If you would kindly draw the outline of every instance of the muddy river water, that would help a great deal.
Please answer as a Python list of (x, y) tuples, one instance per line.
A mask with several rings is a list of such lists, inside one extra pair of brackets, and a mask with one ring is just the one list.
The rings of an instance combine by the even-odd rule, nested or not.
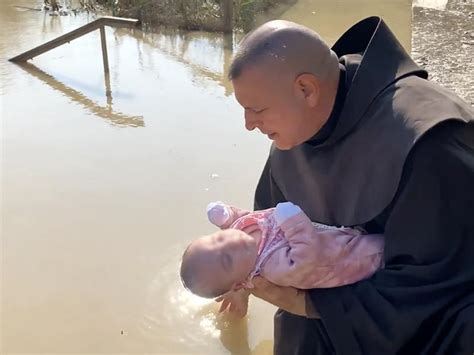
[[(1, 0), (0, 8), (1, 201), (1, 353), (42, 353), (271, 354), (273, 306), (252, 298), (249, 316), (241, 321), (218, 315), (214, 302), (192, 296), (181, 287), (178, 271), (180, 257), (187, 242), (195, 236), (213, 231), (206, 219), (205, 208), (209, 201), (220, 200), (251, 209), (253, 192), (271, 143), (263, 136), (243, 130), (243, 112), (234, 99), (231, 86), (225, 78), (234, 44), (220, 34), (168, 31), (149, 33), (133, 30), (107, 28), (110, 69), (110, 95), (106, 95), (98, 31), (35, 58), (26, 66), (11, 64), (7, 59), (94, 19), (92, 15), (50, 17), (44, 12), (25, 9), (39, 7), (41, 0)], [(317, 30), (331, 43), (352, 23), (366, 16), (375, 14), (383, 16), (409, 51), (412, 43), (412, 3), (406, 0), (301, 0), (280, 17), (302, 23)]]

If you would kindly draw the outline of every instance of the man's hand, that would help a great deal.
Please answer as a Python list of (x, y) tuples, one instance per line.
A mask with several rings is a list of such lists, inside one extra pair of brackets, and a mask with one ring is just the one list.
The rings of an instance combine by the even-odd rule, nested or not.
[(240, 318), (242, 318), (247, 314), (248, 306), (249, 293), (246, 289), (241, 289), (236, 291), (231, 291), (215, 299), (216, 302), (222, 302), (219, 309), (219, 313), (223, 313), (227, 310), (229, 313), (234, 315)]
[(252, 279), (252, 283), (256, 287), (250, 290), (253, 295), (266, 301), (288, 312), (301, 316), (306, 316), (306, 291), (291, 287), (286, 287), (275, 285), (262, 277), (258, 276)]

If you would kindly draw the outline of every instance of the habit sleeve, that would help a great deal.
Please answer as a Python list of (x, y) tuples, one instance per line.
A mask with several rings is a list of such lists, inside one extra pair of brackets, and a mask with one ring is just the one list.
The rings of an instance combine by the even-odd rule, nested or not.
[(397, 194), (391, 205), (391, 212), (385, 226), (385, 268), (379, 271), (370, 279), (338, 288), (309, 290), (314, 307), (319, 313), (336, 352), (345, 354), (473, 354), (474, 348), (474, 125), (446, 123), (426, 134), (413, 149), (406, 162)]

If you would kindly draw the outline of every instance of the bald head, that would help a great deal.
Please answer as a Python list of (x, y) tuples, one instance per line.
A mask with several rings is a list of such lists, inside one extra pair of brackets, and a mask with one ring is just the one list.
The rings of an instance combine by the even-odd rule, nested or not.
[(186, 288), (195, 294), (204, 297), (210, 298), (219, 296), (231, 290), (241, 286), (242, 281), (245, 281), (255, 265), (258, 253), (258, 248), (256, 239), (250, 235), (236, 229), (225, 229), (208, 235), (202, 236), (191, 242), (182, 257), (181, 272), (181, 278), (183, 283)]
[(317, 33), (308, 28), (289, 21), (276, 20), (268, 22), (248, 34), (241, 42), (229, 70), (229, 79), (233, 80), (239, 77), (244, 69), (248, 66), (258, 66), (264, 64), (266, 68), (286, 72), (293, 76), (305, 73), (313, 74), (320, 80), (325, 81), (338, 76), (339, 67), (337, 55), (333, 52)]
[(186, 289), (201, 297), (208, 298), (213, 298), (221, 295), (228, 291), (232, 286), (232, 280), (219, 278), (217, 275), (219, 268), (216, 262), (216, 256), (213, 251), (203, 247), (200, 243), (200, 240), (196, 240), (190, 244), (183, 254), (180, 273), (182, 282)]

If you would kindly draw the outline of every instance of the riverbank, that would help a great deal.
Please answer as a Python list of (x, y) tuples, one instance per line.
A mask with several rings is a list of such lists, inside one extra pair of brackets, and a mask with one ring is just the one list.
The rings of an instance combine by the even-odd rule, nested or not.
[(470, 103), (474, 104), (474, 52), (474, 0), (448, 0), (445, 6), (440, 8), (418, 7), (413, 8), (412, 56), (419, 65), (428, 70), (431, 80), (437, 82), (455, 92)]

